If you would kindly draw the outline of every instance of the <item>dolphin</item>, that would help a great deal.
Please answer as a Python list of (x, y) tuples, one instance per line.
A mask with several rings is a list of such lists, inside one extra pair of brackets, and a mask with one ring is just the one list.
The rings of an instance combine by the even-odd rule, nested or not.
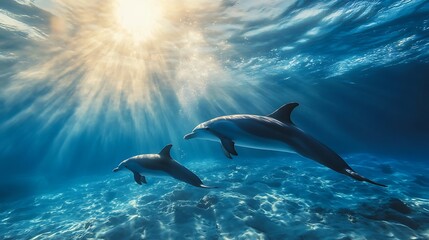
[(272, 113), (266, 116), (244, 114), (221, 116), (202, 123), (196, 126), (191, 133), (184, 136), (185, 140), (196, 138), (212, 141), (220, 141), (224, 153), (228, 158), (232, 158), (231, 155), (237, 156), (236, 146), (258, 149), (269, 150), (284, 152), (295, 152), (305, 157), (313, 160), (339, 173), (343, 174), (359, 181), (365, 181), (380, 186), (387, 187), (385, 185), (375, 182), (360, 175), (355, 171), (335, 152), (317, 140), (300, 129), (290, 119), (291, 112), (300, 104), (292, 102), (284, 105)]
[(123, 169), (127, 169), (131, 171), (134, 175), (134, 179), (137, 184), (142, 185), (142, 183), (147, 184), (146, 177), (140, 174), (156, 176), (169, 175), (176, 179), (197, 187), (204, 188), (217, 188), (204, 185), (198, 176), (182, 165), (180, 164), (171, 157), (170, 152), (173, 144), (168, 144), (157, 154), (146, 154), (134, 156), (123, 161), (112, 171), (117, 172)]

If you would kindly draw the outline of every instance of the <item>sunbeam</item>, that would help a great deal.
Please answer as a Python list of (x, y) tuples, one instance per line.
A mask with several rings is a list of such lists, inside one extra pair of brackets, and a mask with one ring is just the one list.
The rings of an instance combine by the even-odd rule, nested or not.
[[(52, 98), (67, 91), (73, 96), (69, 99), (77, 100), (76, 116), (81, 116), (89, 113), (93, 116), (103, 105), (109, 102), (109, 108), (118, 111), (125, 109), (151, 109), (153, 101), (160, 102), (164, 98), (175, 98), (178, 103), (184, 103), (183, 108), (192, 105), (191, 101), (195, 101), (206, 93), (207, 87), (220, 85), (222, 81), (213, 79), (220, 76), (224, 79), (228, 75), (210, 51), (200, 51), (209, 48), (204, 36), (197, 27), (188, 22), (184, 21), (172, 28), (168, 26), (174, 22), (179, 22), (185, 12), (192, 11), (193, 7), (182, 3), (178, 5), (188, 11), (177, 12), (175, 6), (165, 7), (161, 1), (111, 1), (101, 6), (97, 3), (82, 1), (60, 1), (58, 7), (59, 15), (52, 18), (52, 34), (42, 43), (43, 47), (38, 49), (31, 57), (39, 59), (39, 61), (28, 61), (27, 66), (21, 66), (17, 79), (28, 79), (28, 83), (21, 86), (38, 85), (41, 81), (50, 83)], [(163, 23), (159, 22), (162, 13)]]
[(160, 21), (164, 20), (163, 19), (163, 10), (166, 6), (162, 6), (162, 1), (154, 0), (118, 0), (115, 12), (116, 19), (120, 25), (134, 40), (139, 41), (143, 41), (149, 38), (154, 37), (156, 31), (161, 27), (162, 27)]
[[(51, 145), (45, 152), (46, 159), (57, 158), (56, 164), (63, 167), (74, 158), (73, 144), (87, 134), (99, 134), (103, 142), (90, 142), (86, 144), (107, 146), (116, 141), (112, 136), (119, 134), (132, 141), (129, 145), (139, 149), (157, 146), (157, 142), (144, 142), (149, 138), (157, 136), (161, 137), (160, 141), (174, 141), (187, 131), (178, 127), (171, 120), (184, 119), (192, 128), (192, 123), (203, 120), (197, 108), (204, 102), (211, 102), (203, 108), (214, 114), (222, 114), (229, 109), (239, 108), (235, 99), (256, 96), (258, 91), (249, 83), (247, 90), (232, 97), (231, 91), (239, 89), (240, 75), (233, 75), (218, 58), (219, 50), (207, 39), (206, 32), (195, 22), (204, 22), (204, 16), (198, 14), (202, 8), (215, 10), (219, 8), (218, 4), (188, 1), (179, 2), (149, 1), (130, 0), (126, 1), (72, 1), (58, 0), (55, 6), (55, 15), (50, 17), (50, 33), (24, 53), (26, 59), (15, 66), (15, 82), (2, 90), (7, 104), (11, 109), (20, 102), (23, 107), (18, 110), (0, 126), (4, 129), (19, 125), (29, 119), (37, 119), (38, 125), (32, 133), (34, 136), (41, 135), (57, 124), (62, 124), (61, 128), (54, 130)], [(46, 165), (55, 166), (52, 162), (47, 160)]]

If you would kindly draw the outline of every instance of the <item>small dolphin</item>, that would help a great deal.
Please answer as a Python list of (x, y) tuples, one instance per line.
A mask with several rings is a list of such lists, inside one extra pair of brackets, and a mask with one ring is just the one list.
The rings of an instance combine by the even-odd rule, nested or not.
[(140, 173), (146, 175), (152, 175), (156, 176), (169, 175), (176, 179), (187, 183), (194, 186), (204, 188), (217, 188), (204, 185), (200, 178), (188, 169), (173, 159), (170, 155), (170, 151), (172, 147), (172, 144), (168, 144), (157, 154), (148, 154), (138, 155), (127, 159), (121, 162), (112, 172), (117, 172), (125, 168), (131, 171), (134, 175), (134, 179), (137, 184), (147, 183), (145, 176), (140, 175)]
[(380, 186), (386, 187), (386, 185), (377, 183), (362, 176), (357, 173), (337, 154), (329, 148), (297, 127), (291, 120), (290, 116), (293, 109), (299, 105), (298, 103), (289, 103), (284, 105), (272, 113), (266, 116), (252, 115), (243, 114), (237, 115), (231, 115), (218, 117), (202, 123), (195, 127), (192, 132), (184, 136), (184, 139), (198, 138), (211, 141), (220, 141), (225, 155), (229, 158), (233, 155), (238, 156), (235, 145), (249, 148), (269, 150), (285, 152), (295, 152), (303, 156), (311, 159), (335, 171), (353, 178), (359, 181), (365, 181)]

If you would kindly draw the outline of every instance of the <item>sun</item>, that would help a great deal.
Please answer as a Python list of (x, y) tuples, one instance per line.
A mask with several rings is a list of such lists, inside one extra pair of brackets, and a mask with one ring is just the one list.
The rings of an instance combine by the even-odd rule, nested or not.
[(139, 42), (147, 40), (152, 38), (155, 34), (160, 25), (160, 21), (162, 20), (162, 10), (161, 1), (157, 0), (117, 0), (116, 12), (115, 13), (116, 20), (120, 28), (132, 37), (135, 41)]

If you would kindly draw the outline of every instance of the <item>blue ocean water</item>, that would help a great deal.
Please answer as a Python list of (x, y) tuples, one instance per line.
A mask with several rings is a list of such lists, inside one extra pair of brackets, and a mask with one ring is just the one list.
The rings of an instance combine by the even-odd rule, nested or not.
[[(116, 0), (100, 1), (30, 0), (1, 0), (0, 5), (0, 239), (344, 239), (429, 239), (429, 179), (428, 175), (429, 135), (429, 2), (420, 0), (384, 1), (192, 1)], [(389, 187), (385, 188), (356, 181), (297, 154), (236, 147), (238, 155), (231, 160), (225, 157), (218, 143), (194, 139), (185, 141), (182, 137), (200, 123), (219, 116), (235, 114), (267, 115), (289, 101), (301, 104), (292, 113), (293, 122), (301, 129), (333, 149), (360, 174)], [(147, 177), (147, 184), (137, 185), (131, 172), (111, 172), (121, 161), (137, 154), (157, 153), (168, 143), (173, 144), (171, 156), (198, 175), (205, 184), (220, 187), (215, 189), (200, 189), (168, 177)]]

